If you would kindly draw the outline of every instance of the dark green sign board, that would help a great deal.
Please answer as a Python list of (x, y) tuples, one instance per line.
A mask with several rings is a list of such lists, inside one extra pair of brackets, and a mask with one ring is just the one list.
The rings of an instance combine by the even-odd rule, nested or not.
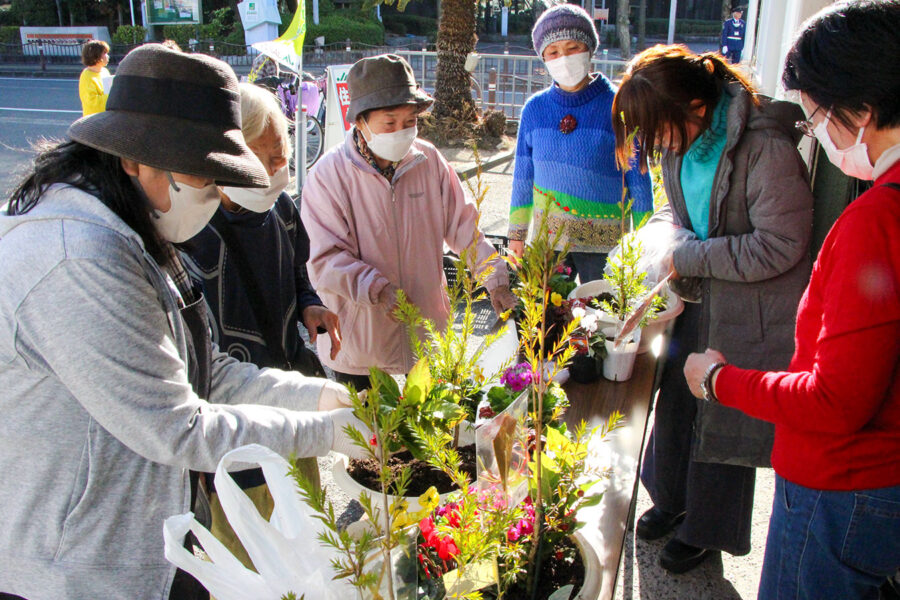
[(200, 23), (201, 10), (201, 0), (146, 0), (146, 9), (149, 24), (155, 25), (174, 24), (196, 24)]

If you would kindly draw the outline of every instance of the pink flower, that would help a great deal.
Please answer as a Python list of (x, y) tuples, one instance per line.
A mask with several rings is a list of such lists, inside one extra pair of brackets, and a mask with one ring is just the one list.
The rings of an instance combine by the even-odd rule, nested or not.
[(517, 542), (521, 535), (521, 532), (518, 527), (519, 526), (515, 526), (510, 528), (507, 532), (507, 538), (509, 542)]

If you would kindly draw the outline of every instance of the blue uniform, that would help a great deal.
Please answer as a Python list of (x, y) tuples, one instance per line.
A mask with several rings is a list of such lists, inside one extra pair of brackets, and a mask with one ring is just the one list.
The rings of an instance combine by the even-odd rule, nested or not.
[(739, 19), (729, 19), (724, 24), (721, 37), (721, 46), (728, 49), (724, 53), (731, 63), (736, 63), (740, 62), (746, 33), (746, 25), (744, 21)]

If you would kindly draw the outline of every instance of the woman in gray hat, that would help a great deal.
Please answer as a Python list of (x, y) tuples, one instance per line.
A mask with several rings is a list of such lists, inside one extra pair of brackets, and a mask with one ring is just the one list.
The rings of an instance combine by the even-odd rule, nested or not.
[(216, 184), (260, 187), (269, 184), (265, 169), (244, 142), (240, 128), (240, 97), (236, 79), (229, 65), (208, 57), (177, 53), (157, 44), (138, 47), (122, 61), (106, 112), (79, 119), (68, 129), (71, 140), (46, 150), (36, 159), (33, 171), (14, 192), (0, 220), (0, 350), (0, 470), (7, 475), (0, 483), (0, 565), (0, 593), (33, 599), (198, 598), (206, 594), (197, 583), (165, 561), (161, 526), (165, 517), (203, 508), (194, 471), (213, 471), (224, 452), (247, 443), (264, 444), (284, 456), (316, 456), (333, 449), (355, 453), (342, 429), (347, 423), (363, 428), (346, 409), (317, 412), (317, 407), (346, 399), (346, 389), (336, 384), (274, 369), (263, 370), (227, 357), (210, 344), (203, 299), (191, 288), (172, 245), (197, 234), (220, 204)]
[(402, 289), (425, 317), (442, 326), (450, 313), (442, 265), (444, 243), (458, 253), (475, 241), (479, 268), (493, 267), (486, 284), (493, 306), (499, 313), (515, 306), (516, 300), (509, 289), (506, 268), (500, 258), (487, 262), (495, 250), (477, 229), (477, 209), (452, 168), (431, 143), (417, 139), (417, 115), (431, 105), (432, 99), (417, 86), (409, 64), (397, 55), (383, 55), (360, 60), (351, 68), (348, 78), (350, 101), (347, 119), (355, 124), (342, 145), (333, 149), (314, 166), (304, 187), (301, 215), (311, 240), (309, 268), (310, 279), (323, 301), (339, 315), (343, 334), (341, 353), (330, 357), (330, 341), (325, 335), (318, 338), (319, 357), (336, 372), (338, 380), (352, 383), (359, 389), (368, 387), (367, 373), (372, 365), (396, 374), (406, 374), (416, 361), (403, 326), (392, 317), (397, 289)]

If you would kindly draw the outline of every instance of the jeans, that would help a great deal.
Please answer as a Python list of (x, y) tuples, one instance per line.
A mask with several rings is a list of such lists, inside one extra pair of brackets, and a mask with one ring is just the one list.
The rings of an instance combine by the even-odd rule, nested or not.
[(759, 591), (758, 600), (878, 600), (879, 586), (900, 567), (900, 486), (847, 492), (815, 490), (798, 485), (776, 476), (776, 488)]

